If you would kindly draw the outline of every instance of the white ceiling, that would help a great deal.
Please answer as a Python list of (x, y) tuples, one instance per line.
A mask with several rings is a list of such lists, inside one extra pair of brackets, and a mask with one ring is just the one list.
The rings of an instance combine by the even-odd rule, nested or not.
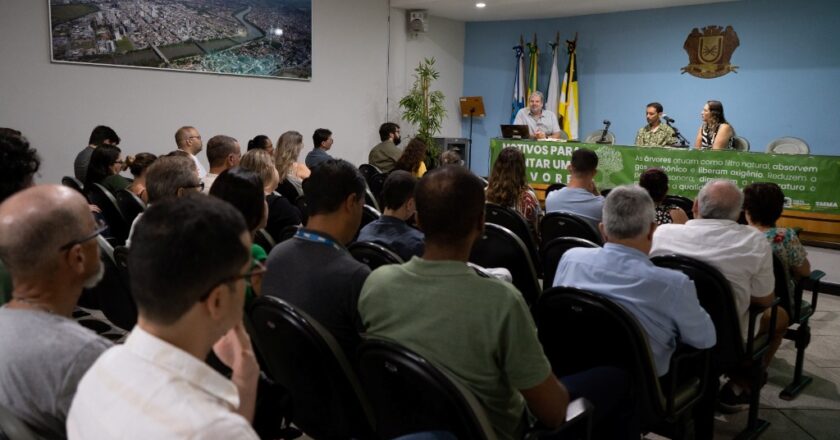
[(391, 0), (391, 6), (397, 8), (427, 10), (430, 15), (461, 21), (484, 21), (530, 19), (563, 17), (647, 9), (725, 2), (738, 0), (482, 0), (487, 6), (481, 10), (474, 6), (480, 0)]

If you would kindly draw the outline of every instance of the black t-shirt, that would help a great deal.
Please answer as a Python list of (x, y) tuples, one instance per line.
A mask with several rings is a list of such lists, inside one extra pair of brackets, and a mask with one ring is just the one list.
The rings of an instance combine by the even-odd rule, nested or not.
[(269, 194), (266, 198), (268, 205), (268, 216), (266, 230), (278, 244), (280, 242), (281, 232), (288, 226), (301, 224), (301, 218), (299, 209), (295, 206), (287, 199), (281, 196), (274, 194)]

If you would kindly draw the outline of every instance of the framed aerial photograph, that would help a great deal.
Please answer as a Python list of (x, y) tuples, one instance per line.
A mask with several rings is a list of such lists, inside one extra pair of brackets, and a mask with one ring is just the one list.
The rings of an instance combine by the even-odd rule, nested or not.
[(52, 61), (143, 68), (165, 69), (195, 72), (309, 80), (312, 74), (311, 33), (311, 0), (49, 0)]

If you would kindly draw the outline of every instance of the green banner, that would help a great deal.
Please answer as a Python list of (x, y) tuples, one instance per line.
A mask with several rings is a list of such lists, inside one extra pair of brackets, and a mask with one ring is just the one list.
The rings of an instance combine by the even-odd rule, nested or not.
[(491, 156), (491, 167), (502, 148), (511, 147), (520, 149), (525, 154), (527, 180), (533, 184), (567, 183), (569, 177), (566, 168), (571, 159), (572, 152), (580, 147), (595, 150), (600, 160), (595, 184), (601, 189), (637, 182), (641, 173), (648, 168), (655, 167), (663, 169), (669, 176), (670, 194), (695, 198), (700, 188), (709, 180), (718, 179), (733, 180), (740, 188), (755, 182), (774, 182), (781, 187), (786, 197), (785, 209), (835, 214), (840, 214), (840, 156), (778, 155), (762, 153), (645, 147), (639, 147), (543, 141), (492, 139), (490, 144)]

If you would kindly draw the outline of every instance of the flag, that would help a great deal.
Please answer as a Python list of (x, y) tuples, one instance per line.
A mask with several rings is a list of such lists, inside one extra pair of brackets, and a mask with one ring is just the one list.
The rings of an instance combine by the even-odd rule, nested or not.
[(515, 52), (516, 59), (515, 76), (513, 94), (513, 98), (511, 120), (512, 124), (519, 110), (525, 107), (525, 95), (526, 91), (525, 86), (525, 79), (524, 47), (521, 44), (513, 48)]
[(559, 118), (560, 114), (559, 101), (560, 89), (559, 91), (560, 83), (558, 65), (558, 50), (559, 44), (551, 44), (553, 55), (552, 67), (546, 96), (545, 108), (554, 113)]
[(561, 93), (559, 107), (559, 115), (562, 120), (562, 129), (570, 139), (579, 139), (578, 127), (579, 109), (578, 83), (576, 63), (576, 44), (577, 38), (573, 41), (568, 41), (569, 63), (564, 75), (563, 83), (561, 87)]
[(534, 35), (534, 42), (527, 44), (529, 51), (530, 58), (529, 61), (529, 73), (527, 90), (526, 101), (530, 97), (533, 92), (537, 91), (538, 67), (539, 49), (537, 43), (536, 35)]

